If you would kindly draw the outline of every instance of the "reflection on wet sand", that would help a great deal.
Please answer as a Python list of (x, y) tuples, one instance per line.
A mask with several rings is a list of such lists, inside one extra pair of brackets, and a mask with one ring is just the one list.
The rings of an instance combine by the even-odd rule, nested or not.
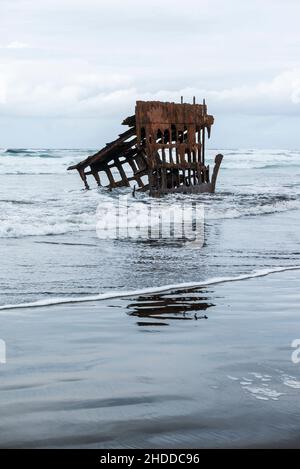
[(170, 324), (164, 321), (177, 320), (189, 320), (208, 319), (207, 314), (198, 314), (199, 311), (203, 312), (215, 305), (209, 301), (209, 290), (201, 289), (196, 289), (182, 290), (170, 293), (155, 294), (139, 296), (131, 303), (126, 307), (130, 310), (128, 314), (140, 318), (150, 319), (152, 321), (138, 321), (136, 325), (143, 326), (166, 326)]

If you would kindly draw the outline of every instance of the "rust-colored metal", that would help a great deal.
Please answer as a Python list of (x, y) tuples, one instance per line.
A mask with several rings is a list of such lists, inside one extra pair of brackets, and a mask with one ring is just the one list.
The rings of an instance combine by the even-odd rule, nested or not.
[(205, 137), (206, 131), (209, 139), (214, 119), (212, 115), (208, 115), (205, 101), (201, 104), (196, 104), (194, 97), (193, 104), (183, 103), (165, 103), (157, 101), (136, 101), (135, 115), (128, 117), (123, 121), (123, 125), (128, 125), (129, 129), (123, 133), (114, 141), (108, 144), (98, 152), (75, 165), (68, 168), (68, 170), (77, 169), (88, 190), (87, 175), (93, 175), (99, 187), (106, 178), (105, 186), (111, 188), (129, 186), (134, 182), (138, 184), (138, 190), (149, 191), (150, 195), (158, 197), (171, 192), (193, 193), (214, 192), (219, 169), (223, 156), (218, 154), (215, 159), (215, 164), (211, 179), (209, 166), (205, 164)]

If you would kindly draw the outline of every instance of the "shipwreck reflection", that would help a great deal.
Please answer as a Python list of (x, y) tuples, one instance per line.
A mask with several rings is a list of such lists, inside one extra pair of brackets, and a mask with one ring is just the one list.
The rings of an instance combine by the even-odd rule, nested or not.
[(180, 290), (180, 291), (146, 295), (142, 295), (134, 299), (134, 301), (126, 306), (129, 310), (128, 314), (144, 320), (136, 322), (140, 326), (165, 326), (169, 325), (169, 321), (178, 320), (192, 320), (209, 319), (205, 312), (209, 307), (216, 306), (210, 300), (208, 290), (200, 289), (196, 289)]

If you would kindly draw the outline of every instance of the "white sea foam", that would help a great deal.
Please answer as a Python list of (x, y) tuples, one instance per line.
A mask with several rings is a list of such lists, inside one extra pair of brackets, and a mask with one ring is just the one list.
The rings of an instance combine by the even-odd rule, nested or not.
[(88, 156), (89, 152), (84, 150), (71, 150), (23, 149), (7, 149), (0, 151), (0, 175), (31, 175), (54, 174), (66, 174), (67, 167), (72, 164), (75, 164)]
[(278, 398), (284, 394), (276, 391), (267, 387), (252, 386), (246, 385), (248, 386), (243, 386), (243, 389), (251, 394), (257, 399), (263, 400), (267, 400), (271, 399), (274, 400), (278, 400)]
[[(251, 372), (247, 373), (252, 377), (250, 378), (242, 377), (242, 381), (237, 377), (227, 376), (233, 380), (238, 381), (243, 391), (255, 398), (259, 400), (267, 401), (271, 400), (278, 401), (280, 397), (286, 393), (271, 388), (272, 376), (256, 372)], [(292, 381), (290, 385), (289, 379), (288, 381), (283, 383), (288, 386), (293, 387), (294, 381)], [(292, 378), (287, 376), (286, 376), (286, 378)]]
[[(74, 190), (67, 190), (62, 187), (45, 188), (40, 181), (30, 181), (30, 185), (23, 190), (15, 187), (0, 191), (0, 237), (18, 237), (62, 234), (81, 231), (95, 231), (97, 222), (101, 217), (101, 209), (104, 217), (105, 208), (108, 203), (118, 205), (119, 223), (123, 219), (127, 221), (129, 213), (127, 207), (144, 206), (144, 219), (140, 218), (141, 226), (148, 226), (149, 221), (148, 212), (148, 203), (157, 204), (162, 215), (161, 221), (162, 225), (169, 223), (170, 207), (174, 212), (178, 207), (178, 214), (182, 214), (182, 205), (184, 202), (184, 211), (193, 210), (191, 202), (196, 202), (204, 207), (204, 220), (225, 219), (234, 219), (244, 217), (284, 212), (288, 210), (300, 209), (300, 199), (289, 198), (289, 196), (242, 194), (229, 195), (220, 193), (214, 197), (205, 196), (201, 197), (184, 197), (172, 196), (160, 201), (150, 199), (143, 194), (139, 194), (135, 199), (131, 197), (130, 189), (116, 190), (113, 194), (105, 189), (94, 189), (90, 191)], [(36, 196), (35, 189), (31, 189), (33, 184), (40, 184), (39, 197)], [(57, 181), (62, 185), (62, 181)]]
[(282, 380), (283, 380), (283, 384), (288, 387), (296, 389), (300, 389), (300, 381), (295, 378), (297, 377), (287, 375), (283, 375)]
[(89, 302), (115, 298), (130, 297), (170, 291), (176, 291), (191, 288), (201, 287), (229, 282), (233, 282), (251, 279), (253, 278), (262, 277), (275, 273), (296, 270), (300, 270), (300, 266), (287, 266), (285, 267), (281, 267), (257, 270), (251, 273), (241, 275), (234, 277), (216, 277), (200, 282), (191, 282), (176, 284), (165, 285), (161, 286), (129, 291), (119, 291), (107, 293), (102, 293), (95, 295), (76, 297), (64, 297), (17, 304), (9, 304), (0, 306), (1, 311), (13, 309), (28, 308), (40, 307), (63, 304)]
[(228, 203), (224, 208), (212, 207), (207, 207), (205, 213), (207, 219), (234, 219), (249, 216), (267, 215), (270, 214), (279, 213), (292, 210), (300, 210), (300, 200), (278, 200), (270, 201), (264, 205), (260, 205), (259, 203), (255, 204), (255, 199), (253, 198), (252, 204), (246, 205), (240, 205), (233, 201), (231, 208)]
[[(220, 150), (220, 152), (224, 154), (224, 159), (222, 163), (222, 168), (234, 170), (257, 169), (279, 168), (283, 166), (288, 167), (300, 167), (300, 152), (296, 150), (270, 150), (254, 149), (252, 150), (248, 149), (228, 150)], [(209, 154), (214, 155), (210, 149)]]
[(60, 194), (45, 192), (41, 190), (39, 197), (37, 197), (28, 191), (24, 196), (12, 197), (0, 197), (0, 237), (16, 237), (61, 234), (80, 231), (95, 230), (96, 224), (95, 211), (95, 207), (99, 198), (95, 192), (83, 193), (78, 192), (66, 191)]
[[(60, 149), (0, 149), (0, 174), (42, 174), (51, 173), (55, 174), (64, 173), (69, 165), (75, 164), (89, 155), (93, 154), (96, 150)], [(224, 159), (222, 163), (222, 169), (238, 170), (253, 169), (264, 169), (280, 167), (300, 167), (300, 151), (276, 150), (251, 150), (247, 149), (231, 150), (214, 150), (210, 149), (207, 153), (207, 161), (212, 165), (215, 155), (220, 152), (224, 154)], [(24, 163), (26, 158), (26, 165)]]

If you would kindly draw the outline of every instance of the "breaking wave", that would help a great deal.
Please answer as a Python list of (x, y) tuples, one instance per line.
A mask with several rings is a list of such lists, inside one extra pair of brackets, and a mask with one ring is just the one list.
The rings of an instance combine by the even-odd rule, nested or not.
[[(56, 174), (65, 173), (66, 167), (76, 163), (94, 153), (96, 149), (42, 149), (20, 148), (9, 148), (0, 150), (0, 174)], [(222, 165), (222, 170), (239, 170), (252, 169), (264, 170), (280, 168), (281, 167), (300, 168), (300, 151), (268, 150), (214, 150), (210, 149), (207, 153), (207, 157), (212, 163), (215, 155), (220, 152), (224, 154), (224, 158)]]
[(94, 150), (78, 150), (42, 149), (15, 149), (10, 149), (0, 150), (0, 175), (22, 175), (57, 174), (66, 174), (66, 170), (69, 165), (74, 164), (92, 154)]
[[(151, 200), (144, 195), (139, 198), (133, 199), (130, 193), (118, 190), (113, 194), (104, 189), (85, 191), (66, 191), (62, 196), (37, 199), (32, 198), (0, 199), (0, 238), (13, 238), (29, 236), (59, 235), (76, 232), (87, 231), (95, 231), (97, 223), (106, 216), (105, 209), (108, 202), (111, 206), (118, 205), (119, 212), (119, 223), (130, 221), (136, 212), (130, 211), (138, 203), (139, 215), (139, 221), (144, 228), (149, 225), (148, 209), (150, 201), (157, 205), (162, 215), (160, 223), (169, 224), (169, 213), (170, 207), (181, 215), (182, 200), (177, 197), (169, 197), (159, 202)], [(272, 196), (265, 197), (254, 195), (224, 195), (220, 193), (216, 198), (207, 196), (197, 200), (204, 208), (204, 220), (233, 219), (244, 217), (266, 215), (300, 209), (300, 200), (295, 198)], [(185, 212), (193, 209), (189, 202), (197, 199), (188, 197), (184, 200)], [(157, 221), (154, 216), (154, 220), (151, 226), (155, 226)]]
[[(136, 199), (131, 198), (131, 189), (127, 188), (110, 192), (103, 188), (98, 189), (91, 183), (92, 190), (87, 192), (81, 189), (81, 181), (75, 172), (66, 172), (67, 167), (91, 154), (94, 150), (80, 150), (8, 148), (0, 151), (0, 238), (53, 235), (95, 230), (97, 221), (96, 210), (101, 217), (101, 206), (107, 202), (119, 203), (119, 196), (127, 198), (129, 206), (141, 201), (146, 205), (151, 199), (143, 194), (137, 194)], [(216, 195), (204, 194), (192, 196), (173, 195), (166, 197), (159, 203), (167, 209), (174, 208), (183, 201), (195, 201), (204, 205), (205, 211), (205, 219), (232, 219), (244, 217), (265, 215), (300, 209), (300, 189), (299, 178), (300, 174), (295, 167), (300, 164), (300, 151), (234, 150), (219, 150), (225, 155), (219, 176)], [(217, 150), (208, 150), (208, 161), (212, 162)]]

